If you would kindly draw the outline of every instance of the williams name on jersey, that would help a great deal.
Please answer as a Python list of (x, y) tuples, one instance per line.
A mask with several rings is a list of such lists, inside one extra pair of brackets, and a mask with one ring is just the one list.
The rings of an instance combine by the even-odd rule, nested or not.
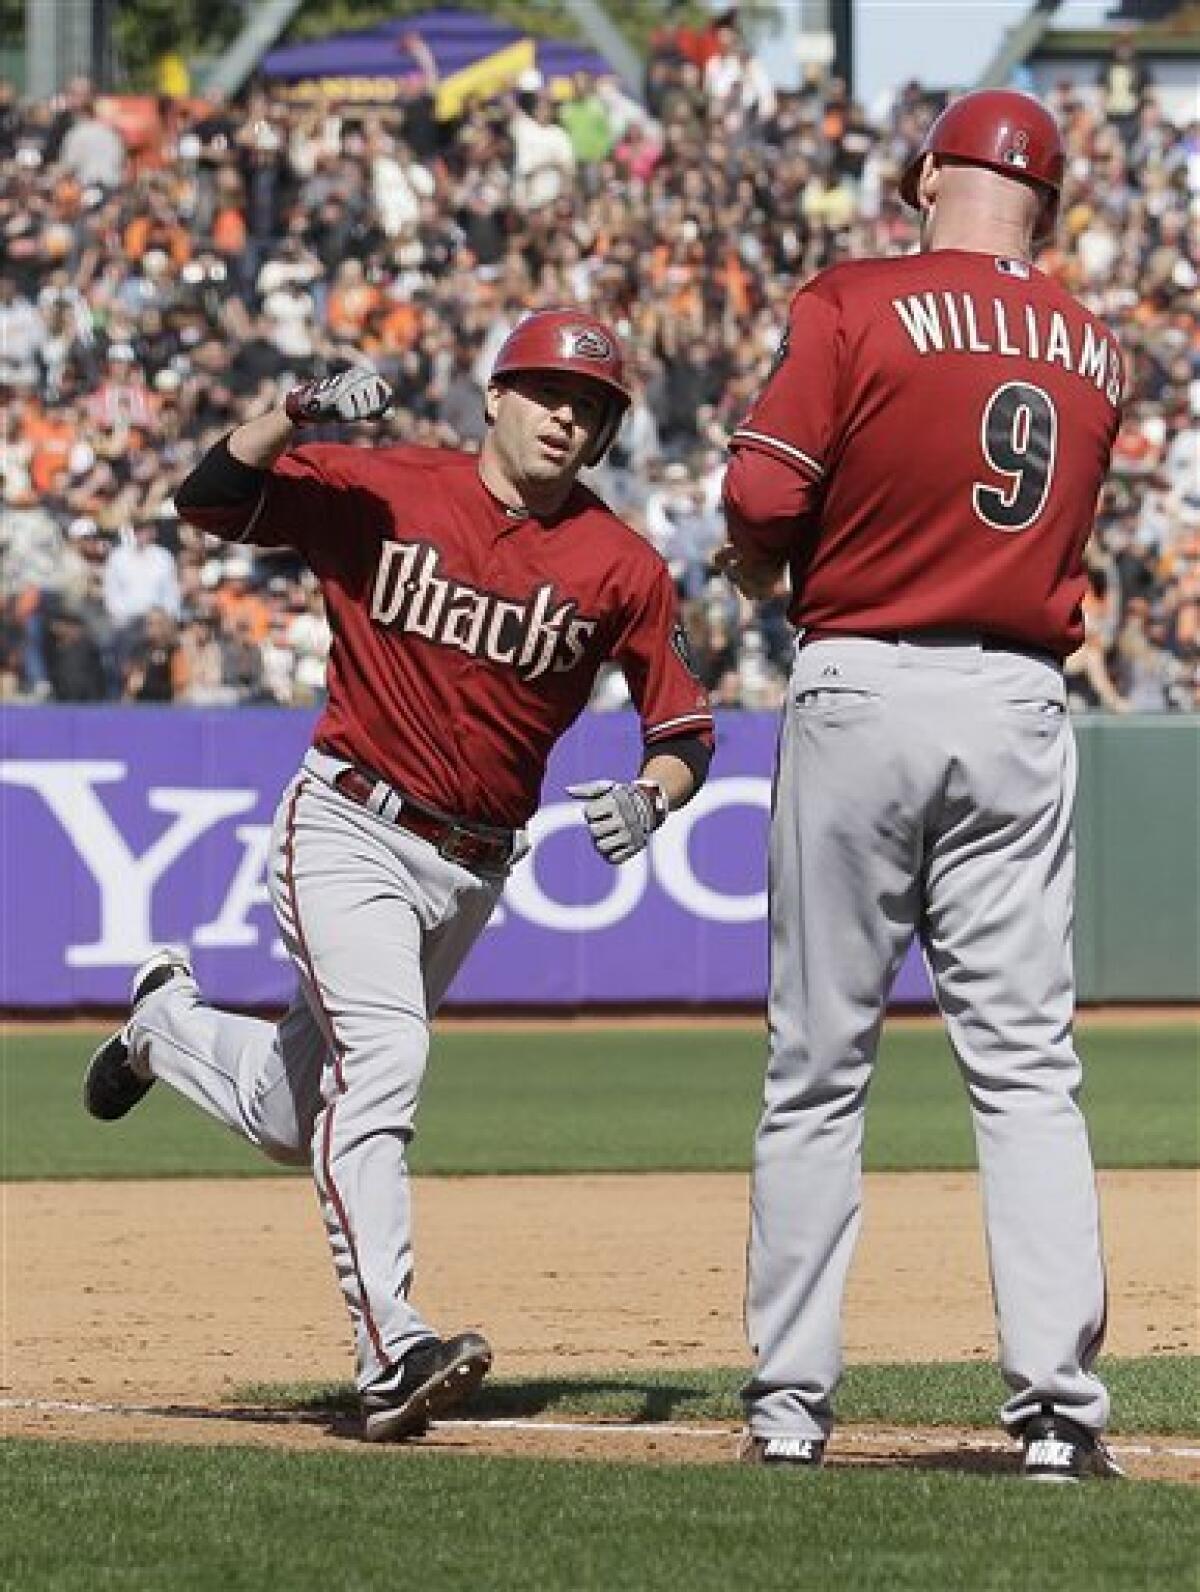
[(1115, 343), (1087, 321), (1073, 328), (1063, 313), (1030, 303), (1017, 306), (957, 289), (914, 293), (892, 300), (892, 306), (919, 355), (949, 352), (1009, 356), (1056, 365), (1092, 383), (1115, 408), (1121, 400), (1121, 357)]
[(528, 683), (551, 671), (562, 674), (581, 662), (587, 643), (597, 628), (597, 620), (578, 616), (578, 604), (571, 600), (556, 601), (552, 584), (538, 585), (527, 600), (517, 601), (440, 575), (440, 551), (428, 542), (386, 542), (382, 548), (370, 606), (371, 618), (380, 626), (511, 667)]

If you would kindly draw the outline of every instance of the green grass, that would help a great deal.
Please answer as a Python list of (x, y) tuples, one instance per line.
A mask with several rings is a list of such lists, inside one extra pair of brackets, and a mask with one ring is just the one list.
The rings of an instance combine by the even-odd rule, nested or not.
[(18, 1592), (396, 1592), (734, 1592), (739, 1589), (823, 1588), (835, 1592), (1023, 1592), (1049, 1585), (1056, 1592), (1152, 1592), (1192, 1586), (1199, 1545), (1194, 1489), (1162, 1484), (1093, 1485), (1075, 1489), (1034, 1488), (1003, 1475), (946, 1473), (932, 1456), (908, 1466), (794, 1475), (730, 1465), (657, 1466), (462, 1457), (426, 1450), (302, 1454), (255, 1450), (10, 1443), (4, 1444), (5, 1528), (0, 1541), (0, 1586)]
[[(738, 1392), (747, 1370), (739, 1368), (618, 1371), (558, 1379), (489, 1379), (472, 1399), (471, 1414), (484, 1418), (535, 1418), (608, 1420), (620, 1422), (738, 1422), (742, 1415)], [(994, 1364), (980, 1361), (863, 1365), (849, 1367), (838, 1396), (838, 1421), (905, 1426), (943, 1426), (994, 1429), (1006, 1390)], [(1200, 1436), (1200, 1358), (1193, 1355), (1103, 1359), (1099, 1370), (1113, 1398), (1113, 1433)], [(340, 1384), (249, 1385), (229, 1395), (232, 1403), (332, 1417), (358, 1409), (353, 1386)]]
[[(759, 1032), (701, 1028), (520, 1032), (479, 1027), (437, 1034), (412, 1162), (418, 1173), (564, 1172), (746, 1169), (761, 1092), (765, 1043)], [(0, 1043), (0, 1107), (4, 1118), (0, 1174), (8, 1179), (253, 1174), (277, 1170), (161, 1086), (121, 1125), (96, 1124), (79, 1105), (79, 1077), (100, 1033), (36, 1031), (7, 1034)], [(1107, 1167), (1196, 1165), (1198, 1145), (1198, 1029), (1183, 1020), (1178, 1025), (1135, 1028), (1085, 1021), (1081, 1041), (1086, 1063), (1085, 1097), (1098, 1163)], [(973, 1166), (973, 1147), (965, 1095), (941, 1031), (897, 1028), (886, 1034), (868, 1112), (867, 1165), (875, 1169), (957, 1168)]]

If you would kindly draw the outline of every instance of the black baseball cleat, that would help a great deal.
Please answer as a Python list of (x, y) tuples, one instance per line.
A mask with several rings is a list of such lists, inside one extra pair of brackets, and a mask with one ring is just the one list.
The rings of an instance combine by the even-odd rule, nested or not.
[(486, 1340), (477, 1333), (467, 1332), (445, 1340), (434, 1337), (419, 1343), (404, 1356), (399, 1382), (383, 1389), (368, 1388), (362, 1393), (363, 1435), (368, 1442), (400, 1441), (424, 1434), (432, 1419), (459, 1404), (479, 1386), (492, 1365), (492, 1351)]
[[(83, 1082), (83, 1104), (90, 1115), (101, 1120), (112, 1121), (121, 1119), (143, 1098), (156, 1081), (153, 1076), (142, 1076), (133, 1069), (126, 1034), (126, 1027), (122, 1027), (99, 1047), (90, 1060)], [(131, 1014), (151, 994), (176, 977), (192, 977), (192, 969), (184, 954), (170, 947), (154, 953), (135, 973), (131, 989)]]
[(1024, 1449), (1023, 1476), (1030, 1481), (1076, 1485), (1087, 1476), (1114, 1478), (1125, 1475), (1104, 1443), (1084, 1427), (1049, 1410), (1027, 1421), (1021, 1433)]
[(796, 1468), (820, 1468), (824, 1463), (826, 1442), (819, 1438), (794, 1436), (761, 1437), (749, 1433), (744, 1439), (739, 1452), (739, 1460), (747, 1464), (791, 1467)]

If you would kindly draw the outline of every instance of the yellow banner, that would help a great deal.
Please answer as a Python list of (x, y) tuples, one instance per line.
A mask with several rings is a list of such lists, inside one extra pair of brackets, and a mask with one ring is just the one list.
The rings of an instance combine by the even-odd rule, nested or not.
[(441, 120), (459, 115), (467, 101), (475, 98), (487, 99), (513, 86), (522, 73), (536, 66), (535, 45), (533, 39), (524, 39), (473, 64), (437, 83), (434, 114)]

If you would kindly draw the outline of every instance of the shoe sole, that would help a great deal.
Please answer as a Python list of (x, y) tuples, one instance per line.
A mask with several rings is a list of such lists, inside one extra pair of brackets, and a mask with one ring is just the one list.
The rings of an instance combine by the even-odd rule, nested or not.
[[(96, 1081), (116, 1066), (124, 1066), (124, 1056), (128, 1054), (122, 1037), (123, 1029), (119, 1029), (104, 1042), (93, 1054), (84, 1075), (82, 1090), (84, 1110), (95, 1119), (102, 1121), (119, 1121), (134, 1108), (149, 1090), (155, 1080), (145, 1081), (144, 1087), (135, 1092), (130, 1086), (127, 1100), (120, 1102), (120, 1109), (112, 1109), (111, 1104), (105, 1101), (102, 1090), (98, 1090)], [(117, 1062), (111, 1061), (113, 1046), (119, 1046), (123, 1054)]]
[(476, 1350), (467, 1352), (417, 1389), (404, 1404), (394, 1409), (370, 1413), (364, 1420), (364, 1438), (370, 1442), (399, 1441), (424, 1434), (433, 1418), (460, 1404), (481, 1384), (493, 1364), (490, 1352)]

